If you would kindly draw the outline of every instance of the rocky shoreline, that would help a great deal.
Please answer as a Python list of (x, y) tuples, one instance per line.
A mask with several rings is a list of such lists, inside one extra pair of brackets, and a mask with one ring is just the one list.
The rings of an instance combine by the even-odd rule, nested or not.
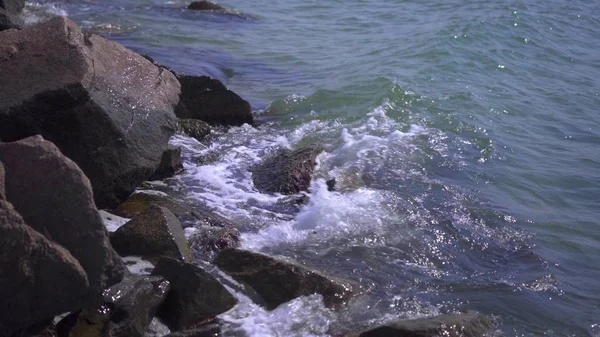
[[(137, 190), (145, 181), (169, 178), (183, 170), (181, 149), (168, 146), (169, 139), (177, 132), (209, 143), (212, 126), (236, 126), (247, 124), (257, 127), (250, 104), (215, 78), (179, 74), (110, 40), (83, 31), (69, 18), (59, 17), (25, 29), (17, 17), (24, 3), (17, 0), (0, 0), (0, 261), (3, 267), (0, 273), (0, 336), (145, 336), (156, 317), (168, 327), (172, 336), (223, 336), (217, 316), (233, 308), (239, 300), (220, 281), (195, 262), (207, 261), (256, 294), (256, 301), (270, 311), (300, 296), (320, 294), (326, 306), (338, 311), (361, 294), (360, 286), (307, 268), (291, 260), (238, 249), (240, 226), (208, 210), (196, 209), (166, 196)], [(330, 331), (334, 336), (481, 336), (495, 327), (494, 320), (472, 311), (415, 320), (398, 320), (360, 331)], [(276, 154), (251, 171), (257, 191), (294, 195), (308, 189), (320, 147), (308, 147)], [(203, 1), (190, 5), (190, 9), (230, 12), (219, 6)], [(131, 266), (129, 257), (147, 260), (143, 273)], [(328, 183), (333, 190), (335, 181)]]

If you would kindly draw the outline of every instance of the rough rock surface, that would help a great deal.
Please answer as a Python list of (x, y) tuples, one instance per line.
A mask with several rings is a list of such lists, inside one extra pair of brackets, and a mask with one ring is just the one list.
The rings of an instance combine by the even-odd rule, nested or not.
[(0, 162), (0, 200), (5, 200), (5, 176), (4, 167), (1, 161)]
[(0, 200), (0, 266), (0, 297), (1, 301), (0, 312), (2, 323), (0, 327), (0, 336), (9, 336), (14, 332), (53, 317), (64, 312), (74, 310), (86, 304), (89, 299), (89, 285), (86, 274), (77, 260), (65, 249), (51, 241), (25, 224), (21, 217), (8, 202)]
[(170, 287), (169, 282), (162, 277), (152, 276), (132, 276), (113, 286), (104, 293), (102, 305), (97, 309), (82, 309), (71, 314), (56, 325), (58, 337), (100, 336), (121, 337), (143, 337), (157, 310), (164, 300)]
[(189, 248), (180, 222), (174, 214), (166, 208), (152, 204), (147, 210), (137, 216), (114, 232), (111, 236), (111, 242), (116, 251), (123, 256), (142, 256), (146, 259), (151, 259), (156, 260), (161, 256), (165, 256), (183, 260), (190, 260), (190, 255)]
[(193, 10), (224, 10), (226, 9), (221, 6), (216, 4), (209, 1), (204, 0), (200, 1), (195, 1), (189, 4), (187, 8)]
[(23, 26), (24, 22), (17, 14), (13, 13), (10, 12), (4, 9), (0, 8), (0, 31), (1, 31), (9, 29), (19, 29)]
[(229, 248), (235, 248), (239, 246), (240, 232), (234, 228), (222, 228), (206, 226), (202, 226), (189, 238), (190, 248), (193, 257), (196, 259), (208, 261), (212, 260), (215, 254), (224, 249)]
[(227, 89), (220, 81), (206, 76), (195, 76), (181, 75), (177, 77), (181, 85), (181, 95), (179, 103), (175, 109), (175, 113), (179, 119), (198, 119), (213, 125), (237, 126), (247, 123), (251, 125), (255, 124), (250, 104), (232, 91)]
[(164, 151), (158, 167), (149, 179), (150, 180), (160, 180), (172, 177), (176, 174), (181, 172), (184, 168), (181, 154), (181, 147), (170, 146)]
[(13, 141), (39, 134), (56, 144), (64, 154), (77, 163), (91, 181), (97, 205), (102, 208), (113, 208), (128, 197), (142, 182), (148, 179), (157, 167), (169, 139), (177, 126), (173, 110), (178, 101), (181, 86), (173, 74), (113, 41), (85, 33), (72, 21), (65, 17), (55, 17), (47, 22), (21, 30), (10, 30), (0, 33), (0, 98), (0, 141)]
[(168, 258), (164, 258), (159, 261), (152, 274), (163, 276), (171, 283), (171, 289), (165, 301), (159, 310), (158, 315), (172, 331), (188, 329), (198, 325), (209, 319), (230, 309), (237, 303), (236, 299), (216, 280), (209, 274), (195, 265)]
[(466, 313), (441, 315), (435, 317), (412, 320), (401, 320), (389, 323), (357, 334), (348, 335), (348, 337), (435, 337), (439, 336), (458, 337), (482, 337), (494, 327), (494, 321), (491, 319), (475, 311), (467, 311)]
[(235, 279), (249, 285), (262, 297), (265, 302), (267, 309), (271, 310), (284, 303), (298, 297), (317, 293), (322, 295), (325, 304), (330, 307), (346, 302), (352, 294), (351, 286), (340, 281), (325, 276), (298, 265), (262, 254), (236, 249), (225, 249), (219, 253), (213, 263)]
[(323, 148), (318, 147), (305, 147), (295, 150), (283, 150), (273, 157), (266, 160), (252, 170), (253, 181), (256, 188), (262, 192), (269, 193), (294, 194), (303, 191), (307, 191), (309, 187), (316, 162), (316, 158)]
[(11, 143), (0, 143), (0, 161), (4, 163), (6, 198), (11, 202), (27, 224), (50, 240), (67, 249), (79, 262), (85, 271), (91, 288), (99, 294), (107, 287), (120, 281), (123, 277), (124, 267), (120, 258), (111, 247), (105, 227), (94, 203), (92, 191), (89, 180), (74, 162), (64, 156), (54, 144), (45, 140), (39, 135)]
[(185, 228), (196, 224), (219, 227), (233, 227), (233, 224), (228, 220), (208, 210), (195, 210), (190, 207), (179, 202), (167, 196), (145, 193), (141, 192), (132, 195), (112, 213), (127, 218), (132, 218), (145, 211), (152, 205), (156, 205), (164, 207), (168, 209), (179, 218)]
[(196, 139), (201, 142), (207, 141), (209, 138), (211, 133), (211, 129), (209, 125), (205, 122), (197, 119), (179, 119), (178, 126), (178, 132), (182, 133), (188, 136)]

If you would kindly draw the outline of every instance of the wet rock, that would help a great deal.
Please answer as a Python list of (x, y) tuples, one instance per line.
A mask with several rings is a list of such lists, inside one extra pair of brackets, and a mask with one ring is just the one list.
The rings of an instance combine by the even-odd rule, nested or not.
[(293, 151), (285, 149), (280, 152), (275, 156), (266, 160), (258, 166), (252, 169), (252, 173), (254, 185), (260, 192), (269, 193), (294, 194), (308, 190), (316, 162), (316, 158), (323, 148), (318, 147), (305, 147)]
[(216, 337), (221, 336), (221, 327), (219, 323), (215, 322), (215, 323), (204, 324), (200, 327), (196, 328), (172, 333), (164, 337)]
[(326, 181), (326, 186), (327, 184), (328, 191), (335, 191), (336, 179), (334, 178), (331, 179)]
[(1, 8), (0, 9), (0, 31), (2, 31), (10, 29), (20, 29), (24, 25), (24, 21), (17, 15), (9, 12)]
[(393, 322), (356, 334), (351, 334), (346, 337), (377, 337), (381, 336), (390, 337), (434, 337), (438, 336), (459, 337), (482, 337), (494, 327), (494, 321), (491, 319), (475, 311), (467, 311), (466, 313), (441, 315), (433, 317), (413, 320), (401, 320)]
[(159, 166), (149, 179), (150, 180), (162, 180), (173, 176), (183, 171), (183, 163), (181, 153), (181, 148), (173, 146), (168, 146), (167, 150), (164, 151)]
[(0, 326), (0, 336), (9, 336), (16, 331), (46, 320), (64, 312), (74, 310), (88, 303), (90, 290), (86, 273), (77, 260), (65, 249), (59, 245), (52, 242), (45, 237), (28, 226), (9, 202), (0, 200), (0, 266), (0, 297), (2, 301), (0, 308), (0, 315), (2, 322)]
[(167, 196), (144, 193), (136, 193), (131, 196), (112, 213), (128, 218), (132, 218), (145, 211), (152, 205), (157, 205), (168, 209), (179, 218), (185, 228), (196, 225), (203, 225), (221, 227), (235, 227), (230, 221), (210, 211), (206, 210), (193, 209)]
[(225, 10), (225, 8), (221, 6), (211, 2), (209, 1), (204, 0), (200, 1), (195, 1), (189, 4), (187, 8), (191, 10), (215, 10), (213, 11)]
[(180, 119), (178, 125), (178, 132), (182, 133), (188, 136), (196, 139), (201, 142), (206, 141), (209, 139), (211, 133), (211, 129), (209, 125), (205, 122), (197, 119)]
[(206, 76), (197, 76), (179, 75), (178, 79), (181, 85), (181, 95), (179, 103), (175, 109), (175, 114), (182, 119), (198, 119), (206, 122), (211, 125), (239, 126), (247, 123), (254, 126), (254, 119), (252, 113), (250, 104), (232, 91), (227, 89), (220, 81)]
[(195, 265), (168, 258), (164, 258), (159, 261), (152, 274), (163, 276), (171, 283), (171, 289), (165, 301), (159, 310), (158, 315), (171, 330), (182, 330), (192, 328), (232, 308), (238, 302), (220, 283), (209, 274)]
[(0, 200), (5, 200), (5, 175), (4, 168), (2, 162), (0, 162)]
[(169, 282), (159, 276), (135, 276), (126, 279), (105, 291), (102, 305), (95, 309), (83, 309), (72, 313), (60, 322), (57, 327), (58, 337), (98, 336), (123, 337), (143, 337), (159, 307), (163, 302), (170, 287)]
[(92, 291), (100, 294), (103, 289), (120, 281), (123, 277), (124, 267), (120, 258), (111, 247), (105, 227), (94, 203), (92, 189), (88, 179), (75, 163), (63, 155), (55, 145), (39, 136), (35, 136), (17, 142), (9, 143), (0, 143), (0, 161), (4, 163), (6, 198), (11, 202), (27, 224), (50, 240), (67, 249), (78, 261), (85, 271)]
[(55, 17), (44, 23), (21, 30), (8, 30), (0, 34), (0, 98), (0, 141), (13, 141), (39, 134), (56, 144), (64, 154), (77, 163), (90, 180), (93, 187), (96, 204), (103, 208), (113, 208), (128, 197), (141, 183), (150, 177), (158, 165), (170, 137), (175, 131), (176, 121), (172, 108), (178, 103), (180, 85), (174, 75), (113, 41), (85, 33), (72, 21), (65, 17)]
[(208, 261), (212, 260), (215, 254), (224, 249), (229, 248), (235, 248), (239, 246), (240, 233), (237, 229), (229, 227), (230, 228), (221, 228), (204, 226), (199, 228), (189, 239), (190, 247), (193, 257), (196, 259)]
[(158, 259), (161, 255), (183, 260), (190, 260), (190, 255), (189, 248), (180, 222), (174, 214), (166, 208), (156, 205), (152, 205), (146, 210), (118, 229), (111, 236), (111, 242), (116, 251), (123, 256), (144, 256), (145, 259)]
[(317, 293), (322, 295), (326, 306), (331, 307), (346, 302), (352, 294), (351, 286), (340, 281), (325, 276), (296, 264), (262, 254), (248, 251), (233, 249), (226, 249), (219, 253), (213, 263), (235, 279), (252, 287), (264, 300), (267, 308), (271, 310), (282, 304), (300, 296), (304, 296)]

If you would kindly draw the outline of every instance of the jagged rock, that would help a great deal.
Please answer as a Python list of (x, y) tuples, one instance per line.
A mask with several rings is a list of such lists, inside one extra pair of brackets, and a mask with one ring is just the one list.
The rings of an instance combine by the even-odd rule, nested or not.
[(150, 177), (158, 165), (169, 139), (175, 130), (176, 124), (173, 108), (178, 102), (180, 86), (174, 75), (165, 69), (157, 67), (148, 60), (117, 43), (98, 36), (85, 33), (72, 21), (65, 17), (55, 17), (44, 23), (21, 30), (10, 30), (0, 33), (0, 98), (0, 141), (13, 141), (39, 134), (56, 144), (64, 154), (77, 163), (91, 181), (97, 206), (104, 208), (113, 208), (128, 197), (141, 183)]
[(192, 255), (195, 259), (205, 260), (207, 261), (212, 259), (216, 253), (227, 248), (235, 248), (239, 246), (239, 241), (240, 233), (237, 229), (229, 227), (230, 228), (223, 228), (205, 226), (198, 228), (198, 229), (189, 239), (190, 247)]
[(178, 75), (178, 79), (181, 85), (181, 94), (179, 103), (175, 109), (175, 113), (179, 119), (198, 119), (213, 125), (239, 126), (247, 123), (251, 125), (255, 125), (250, 104), (232, 91), (227, 89), (220, 81), (206, 76), (198, 76)]
[(164, 258), (159, 261), (152, 274), (165, 277), (171, 284), (171, 289), (165, 301), (159, 310), (158, 315), (172, 330), (182, 330), (192, 328), (232, 308), (238, 302), (220, 283), (209, 274), (195, 265), (168, 258)]
[(124, 267), (120, 258), (111, 247), (105, 227), (94, 203), (92, 189), (88, 179), (75, 163), (63, 155), (55, 145), (39, 136), (35, 136), (17, 142), (9, 143), (0, 143), (0, 161), (4, 163), (6, 199), (11, 202), (27, 224), (50, 240), (67, 249), (79, 262), (86, 272), (92, 292), (100, 294), (103, 289), (120, 281), (123, 277)]
[(57, 331), (58, 337), (102, 337), (106, 336), (115, 337), (143, 337), (159, 307), (163, 302), (170, 288), (169, 282), (159, 276), (133, 276), (106, 290), (103, 297), (103, 303), (96, 309), (82, 309), (70, 314), (57, 325)]
[(22, 218), (7, 201), (0, 200), (0, 266), (0, 297), (2, 304), (0, 308), (0, 315), (2, 323), (0, 327), (0, 336), (9, 336), (15, 332), (46, 320), (64, 312), (74, 310), (86, 304), (90, 299), (90, 290), (86, 273), (79, 263), (67, 250), (51, 241), (25, 224)]
[(135, 193), (115, 210), (113, 214), (128, 218), (132, 218), (143, 212), (152, 205), (156, 205), (164, 207), (168, 209), (179, 218), (184, 227), (189, 227), (197, 224), (198, 222), (202, 225), (221, 227), (233, 227), (234, 225), (227, 219), (207, 210), (194, 209), (175, 200), (167, 196), (144, 193)]
[(2, 162), (0, 162), (0, 200), (5, 200), (5, 175), (4, 168)]
[(248, 285), (252, 288), (261, 296), (270, 311), (274, 308), (297, 297), (309, 295), (317, 293), (322, 295), (326, 306), (332, 307), (346, 302), (352, 294), (351, 285), (342, 282), (322, 275), (306, 268), (293, 263), (258, 253), (235, 249), (225, 249), (218, 254), (213, 263), (235, 279)]
[(205, 122), (197, 119), (179, 119), (178, 127), (178, 131), (188, 136), (196, 139), (201, 142), (208, 140), (211, 133), (211, 129), (209, 125)]
[(393, 322), (356, 334), (351, 334), (346, 337), (435, 337), (439, 336), (458, 337), (482, 337), (494, 327), (494, 321), (491, 319), (475, 311), (468, 311), (464, 313), (441, 315), (433, 317), (411, 320), (401, 320)]
[(187, 8), (191, 10), (225, 10), (225, 8), (221, 6), (211, 2), (209, 1), (204, 0), (200, 1), (195, 1), (189, 4)]
[(111, 242), (116, 251), (123, 256), (144, 256), (145, 259), (158, 259), (161, 255), (183, 260), (190, 260), (190, 255), (189, 248), (180, 222), (174, 214), (166, 208), (152, 204), (147, 210), (135, 217), (130, 221), (116, 230), (111, 236)]
[(183, 170), (183, 165), (180, 147), (168, 146), (167, 150), (164, 151), (162, 156), (161, 161), (158, 167), (149, 180), (160, 180), (172, 177)]
[(316, 158), (323, 149), (319, 147), (305, 147), (293, 151), (285, 149), (280, 152), (275, 156), (266, 160), (252, 170), (252, 176), (255, 187), (261, 192), (270, 193), (293, 194), (303, 191), (307, 191), (309, 187), (316, 162)]

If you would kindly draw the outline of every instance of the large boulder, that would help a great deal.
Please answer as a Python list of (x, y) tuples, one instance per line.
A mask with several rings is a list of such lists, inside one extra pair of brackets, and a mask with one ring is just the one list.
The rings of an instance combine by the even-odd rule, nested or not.
[(2, 304), (0, 308), (0, 315), (2, 323), (0, 327), (0, 336), (9, 336), (16, 331), (46, 320), (64, 312), (75, 310), (89, 302), (89, 285), (86, 273), (79, 263), (67, 250), (51, 241), (25, 224), (22, 218), (7, 201), (0, 200), (0, 266), (0, 297)]
[(355, 334), (351, 334), (346, 337), (435, 337), (439, 336), (456, 337), (482, 337), (494, 327), (494, 321), (491, 319), (475, 311), (467, 311), (466, 313), (441, 315), (433, 317), (411, 320), (400, 320), (382, 325), (372, 329)]
[(179, 119), (178, 124), (178, 129), (177, 131), (195, 139), (201, 142), (207, 141), (209, 138), (211, 133), (211, 129), (209, 125), (205, 122), (197, 119)]
[(79, 262), (85, 271), (91, 288), (98, 294), (107, 287), (120, 281), (123, 277), (124, 267), (120, 258), (111, 247), (105, 227), (94, 203), (91, 185), (88, 179), (75, 163), (63, 155), (57, 147), (40, 136), (35, 136), (17, 142), (9, 143), (0, 143), (0, 161), (4, 163), (6, 197), (20, 214), (27, 224), (50, 240), (67, 249)]
[(78, 337), (82, 336), (91, 337), (97, 336), (124, 337), (143, 337), (159, 307), (164, 300), (170, 287), (169, 282), (162, 277), (152, 276), (132, 276), (106, 290), (103, 297), (103, 301), (100, 307), (93, 309), (83, 309), (72, 313), (60, 322), (57, 326), (58, 337)]
[(123, 256), (142, 256), (146, 259), (157, 260), (160, 256), (165, 256), (183, 260), (190, 260), (190, 251), (180, 222), (174, 214), (166, 208), (152, 204), (147, 210), (140, 214), (124, 225), (118, 228), (111, 236), (111, 242), (116, 251)]
[(189, 4), (187, 8), (193, 10), (205, 10), (220, 11), (225, 10), (225, 8), (217, 4), (204, 0), (200, 0), (202, 1), (195, 1)]
[(0, 141), (13, 141), (39, 134), (56, 144), (63, 153), (78, 164), (91, 181), (97, 205), (102, 208), (113, 208), (128, 197), (141, 183), (150, 177), (158, 165), (170, 137), (175, 132), (176, 124), (173, 108), (178, 102), (180, 85), (173, 74), (115, 42), (85, 33), (72, 21), (65, 17), (56, 17), (44, 23), (21, 30), (10, 30), (0, 33), (0, 98)]
[(197, 76), (179, 75), (178, 79), (181, 85), (181, 95), (179, 103), (175, 109), (175, 114), (182, 119), (198, 119), (213, 125), (237, 126), (247, 123), (251, 125), (255, 125), (250, 104), (232, 91), (227, 89), (220, 81), (206, 76)]
[(159, 261), (152, 274), (163, 276), (171, 283), (171, 289), (165, 301), (159, 310), (158, 315), (172, 331), (182, 330), (194, 327), (232, 308), (238, 302), (220, 283), (209, 274), (195, 265), (168, 258), (164, 258)]
[(168, 148), (164, 151), (160, 162), (158, 167), (149, 179), (150, 180), (160, 180), (172, 177), (176, 174), (180, 173), (184, 169), (183, 164), (181, 153), (182, 151), (180, 147), (168, 146)]
[(316, 158), (322, 151), (322, 147), (305, 147), (295, 150), (290, 150), (284, 149), (274, 156), (265, 160), (265, 161), (251, 170), (254, 184), (257, 189), (261, 192), (268, 193), (295, 194), (301, 191), (307, 191), (310, 185), (312, 174), (316, 165)]
[(352, 294), (352, 288), (350, 284), (323, 275), (291, 262), (278, 259), (263, 254), (237, 249), (225, 249), (218, 254), (213, 263), (235, 279), (248, 285), (256, 291), (264, 300), (266, 307), (270, 310), (297, 297), (309, 295), (317, 293), (322, 295), (325, 305), (329, 307), (335, 306), (346, 302)]

